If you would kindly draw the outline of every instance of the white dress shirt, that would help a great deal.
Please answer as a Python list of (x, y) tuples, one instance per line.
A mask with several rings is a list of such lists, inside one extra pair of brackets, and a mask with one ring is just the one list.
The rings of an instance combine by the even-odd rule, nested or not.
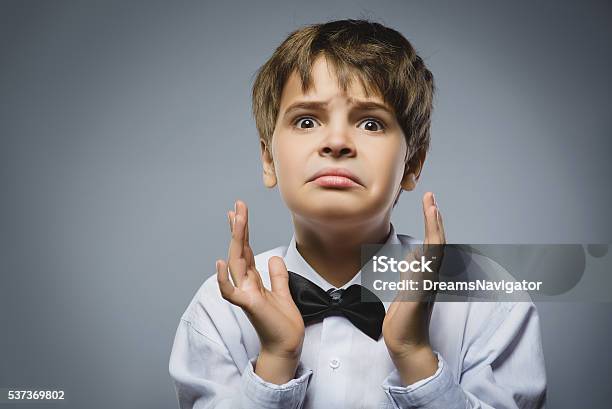
[[(442, 409), (487, 408), (505, 409), (516, 408), (544, 408), (546, 394), (546, 378), (538, 314), (533, 302), (439, 302), (434, 304), (430, 325), (430, 343), (438, 359), (438, 370), (431, 376), (407, 386), (402, 385), (399, 375), (390, 358), (382, 335), (377, 342), (366, 335), (341, 316), (331, 316), (306, 327), (302, 353), (295, 378), (282, 385), (277, 385), (263, 380), (253, 371), (260, 347), (258, 336), (242, 309), (222, 299), (214, 273), (198, 290), (180, 320), (170, 356), (169, 371), (174, 382), (180, 409), (241, 408), (431, 408)], [(296, 249), (295, 233), (288, 246), (281, 246), (256, 255), (255, 263), (265, 285), (269, 290), (268, 259), (273, 256), (283, 257), (288, 270), (298, 273), (326, 290), (334, 287), (321, 277), (303, 258)], [(422, 242), (408, 235), (396, 234), (393, 224), (386, 244), (414, 245)], [(341, 289), (361, 282), (361, 271)], [(383, 302), (386, 311), (391, 302)]]

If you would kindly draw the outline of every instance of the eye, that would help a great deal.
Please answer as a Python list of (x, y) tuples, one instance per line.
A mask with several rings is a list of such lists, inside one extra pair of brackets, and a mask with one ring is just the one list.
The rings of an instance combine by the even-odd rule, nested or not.
[[(294, 121), (294, 126), (295, 126), (299, 129), (307, 129), (314, 128), (316, 124), (316, 121), (311, 117), (301, 117)], [(305, 126), (303, 127), (300, 126), (300, 123)]]
[(366, 126), (365, 130), (375, 132), (377, 132), (385, 129), (383, 122), (373, 118), (369, 118), (365, 120), (359, 125), (366, 124)]

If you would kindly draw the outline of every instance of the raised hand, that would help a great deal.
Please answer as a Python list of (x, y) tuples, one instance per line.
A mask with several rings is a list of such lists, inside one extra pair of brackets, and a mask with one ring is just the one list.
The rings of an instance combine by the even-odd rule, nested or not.
[(260, 353), (254, 371), (262, 378), (273, 383), (282, 384), (293, 378), (300, 356), (305, 332), (303, 319), (291, 296), (288, 284), (288, 273), (283, 259), (277, 256), (269, 258), (268, 263), (271, 290), (265, 287), (255, 265), (254, 255), (249, 243), (248, 220), (248, 209), (245, 203), (239, 200), (235, 204), (235, 211), (228, 211), (228, 221), (230, 226), (231, 236), (227, 261), (220, 259), (216, 261), (217, 278), (222, 297), (231, 303), (241, 307), (257, 332), (261, 345)]
[[(421, 272), (407, 277), (419, 282), (419, 291), (410, 291), (410, 294), (399, 292), (388, 310), (383, 323), (383, 337), (390, 355), (401, 376), (403, 382), (407, 385), (432, 375), (437, 370), (437, 359), (429, 343), (429, 321), (433, 305), (433, 294), (422, 291), (423, 285), (421, 280), (424, 276)], [(442, 217), (436, 204), (433, 193), (428, 192), (423, 195), (423, 211), (425, 222), (425, 238), (422, 248), (408, 255), (407, 259), (418, 258), (423, 254), (429, 260), (434, 255), (436, 262), (432, 263), (433, 279), (437, 279), (437, 269), (442, 259), (443, 246), (446, 242)]]

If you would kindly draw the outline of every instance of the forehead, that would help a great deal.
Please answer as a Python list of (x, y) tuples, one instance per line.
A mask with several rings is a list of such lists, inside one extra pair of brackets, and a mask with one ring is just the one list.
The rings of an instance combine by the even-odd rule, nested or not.
[(303, 93), (301, 79), (297, 71), (293, 71), (286, 81), (281, 95), (280, 108), (281, 112), (292, 103), (299, 100), (323, 100), (327, 101), (336, 98), (341, 98), (346, 99), (353, 98), (359, 100), (377, 102), (384, 105), (387, 105), (377, 93), (368, 95), (357, 75), (353, 76), (346, 92), (343, 91), (338, 81), (333, 64), (328, 63), (324, 57), (320, 56), (314, 61), (311, 71), (311, 85), (309, 90)]

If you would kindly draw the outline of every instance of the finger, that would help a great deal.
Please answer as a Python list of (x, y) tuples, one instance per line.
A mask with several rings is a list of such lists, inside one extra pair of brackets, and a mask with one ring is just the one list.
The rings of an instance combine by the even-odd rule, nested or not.
[(227, 214), (228, 221), (230, 232), (231, 233), (233, 229), (233, 222), (235, 215), (233, 211), (228, 211)]
[(260, 290), (264, 289), (264, 284), (260, 274), (257, 270), (255, 265), (255, 261), (253, 252), (248, 241), (248, 236), (249, 232), (248, 227), (248, 209), (247, 204), (239, 200), (236, 203), (236, 210), (239, 215), (245, 219), (244, 228), (243, 254), (246, 264), (246, 270), (247, 276), (257, 282)]
[(244, 259), (246, 260), (247, 264), (247, 268), (251, 268), (251, 269), (255, 268), (255, 263), (254, 254), (252, 250), (249, 246), (245, 246), (244, 249)]
[(230, 280), (229, 277), (229, 273), (227, 263), (223, 260), (217, 260), (216, 263), (217, 279), (220, 291), (223, 298), (235, 304), (237, 300), (236, 299), (235, 294), (237, 290)]
[(251, 267), (255, 267), (255, 262), (254, 253), (250, 245), (249, 238), (249, 228), (248, 221), (245, 228), (245, 244), (244, 248), (245, 254), (245, 259), (246, 257), (248, 263)]
[[(247, 261), (247, 266), (254, 267), (255, 265), (254, 254), (252, 250), (248, 241), (249, 230), (248, 225), (248, 218), (245, 223), (246, 223), (245, 232), (245, 238), (243, 241), (243, 256)], [(233, 227), (233, 223), (235, 219), (236, 211), (228, 211), (228, 220), (230, 227), (230, 232), (232, 232)]]
[(248, 209), (247, 204), (239, 200), (236, 203), (237, 214), (239, 214), (244, 217), (245, 221), (244, 242), (243, 256), (247, 262), (247, 266), (254, 268), (255, 264), (254, 255), (249, 242), (249, 228)]
[(442, 259), (444, 255), (446, 243), (446, 239), (445, 234), (442, 215), (436, 203), (436, 220), (437, 220), (440, 239), (439, 245), (436, 245), (431, 253), (435, 257), (435, 261), (433, 264), (435, 272), (439, 272), (442, 264)]
[(248, 212), (246, 218), (247, 221), (245, 227), (245, 245), (250, 245), (249, 240), (249, 231), (248, 216)]
[(270, 278), (271, 287), (271, 291), (282, 296), (287, 297), (291, 297), (289, 288), (288, 283), (289, 277), (287, 269), (283, 259), (278, 256), (273, 256), (268, 261), (268, 267)]
[(228, 258), (240, 258), (243, 256), (244, 236), (244, 227), (245, 221), (243, 217), (236, 213), (233, 219), (230, 244)]
[(435, 206), (432, 192), (426, 192), (423, 197), (423, 210), (425, 222), (425, 244), (436, 244), (439, 240), (439, 232)]
[(435, 195), (434, 196), (432, 192), (433, 205), (434, 204), (437, 210), (436, 214), (436, 218), (438, 223), (438, 228), (440, 236), (442, 243), (446, 243), (445, 230), (444, 231), (443, 219), (440, 210), (439, 205), (436, 200)]
[(430, 197), (429, 195), (430, 191), (425, 196), (423, 200), (424, 211), (426, 219), (426, 237), (423, 246), (423, 252), (426, 259), (432, 262), (431, 266), (432, 272), (422, 272), (423, 277), (433, 281), (437, 281), (440, 266), (443, 255), (443, 247), (445, 243), (444, 238), (444, 233), (441, 224), (441, 216), (432, 192)]
[(445, 229), (444, 228), (443, 218), (439, 208), (437, 206), (437, 215), (438, 223), (442, 241), (442, 243), (446, 243)]
[(236, 214), (240, 214), (245, 220), (245, 235), (244, 237), (245, 243), (248, 242), (249, 238), (248, 231), (248, 224), (249, 220), (248, 215), (248, 209), (247, 204), (240, 200), (236, 200)]
[(242, 258), (228, 259), (229, 272), (236, 287), (241, 287), (248, 277), (246, 265), (246, 261)]
[(245, 244), (248, 239), (247, 233), (248, 231), (248, 211), (247, 207), (245, 203), (239, 200), (237, 200), (235, 204), (235, 213), (236, 215), (240, 215), (245, 221), (245, 232), (243, 237)]
[[(246, 274), (246, 263), (243, 257), (243, 225), (244, 221), (240, 215), (236, 215), (233, 222), (233, 226), (229, 248), (228, 257), (228, 262), (232, 276), (236, 285), (239, 287)], [(238, 261), (242, 260), (242, 262)]]

